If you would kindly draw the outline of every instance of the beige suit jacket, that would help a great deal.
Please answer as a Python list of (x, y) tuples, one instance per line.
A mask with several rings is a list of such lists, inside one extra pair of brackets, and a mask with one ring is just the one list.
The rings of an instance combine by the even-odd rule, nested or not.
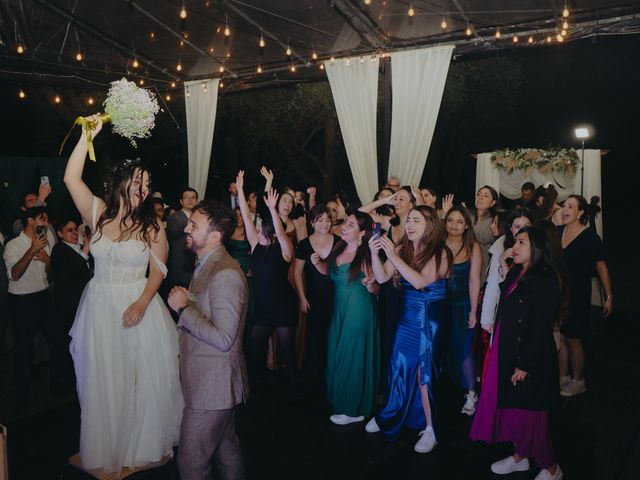
[(248, 288), (245, 276), (236, 260), (222, 246), (211, 253), (192, 280), (189, 290), (191, 303), (182, 311), (179, 320), (180, 371), (183, 393), (186, 406), (193, 409), (214, 410), (230, 409), (248, 399), (248, 385), (246, 367), (243, 349), (243, 338), (248, 300)]

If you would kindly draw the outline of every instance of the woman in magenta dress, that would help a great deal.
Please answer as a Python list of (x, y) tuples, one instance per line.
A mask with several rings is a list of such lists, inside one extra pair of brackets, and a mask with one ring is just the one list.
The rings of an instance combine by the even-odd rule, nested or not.
[(470, 438), (487, 442), (510, 442), (514, 443), (514, 454), (492, 464), (491, 469), (496, 475), (529, 470), (529, 458), (541, 468), (535, 480), (560, 480), (563, 474), (553, 455), (549, 426), (549, 414), (558, 400), (558, 363), (553, 331), (562, 303), (566, 303), (566, 287), (556, 266), (546, 232), (536, 227), (525, 227), (517, 234), (513, 252), (514, 265), (501, 286), (501, 297), (496, 318), (491, 355), (483, 389), (471, 429)]

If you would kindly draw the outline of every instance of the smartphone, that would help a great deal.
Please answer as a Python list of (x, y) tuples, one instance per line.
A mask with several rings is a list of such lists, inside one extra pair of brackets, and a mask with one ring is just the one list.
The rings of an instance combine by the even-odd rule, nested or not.
[(40, 225), (36, 226), (36, 232), (39, 237), (46, 237), (47, 235), (47, 227), (43, 225)]
[(381, 236), (381, 224), (376, 222), (373, 222), (372, 225), (372, 233), (375, 238), (380, 238)]
[(43, 185), (49, 185), (49, 177), (47, 176), (41, 176), (40, 178), (42, 186)]

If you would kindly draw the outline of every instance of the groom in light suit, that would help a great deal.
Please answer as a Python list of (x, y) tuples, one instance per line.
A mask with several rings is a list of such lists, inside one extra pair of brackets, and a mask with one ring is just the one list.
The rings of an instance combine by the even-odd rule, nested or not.
[(168, 303), (179, 316), (180, 371), (185, 405), (180, 437), (180, 445), (177, 462), (181, 478), (189, 480), (210, 479), (213, 459), (222, 480), (244, 479), (244, 469), (239, 441), (235, 431), (235, 407), (248, 398), (248, 383), (242, 344), (248, 297), (248, 289), (245, 277), (237, 261), (228, 254), (223, 244), (235, 229), (235, 220), (228, 208), (217, 202), (201, 202), (194, 209), (185, 228), (188, 247), (196, 254), (198, 259), (189, 290), (177, 285), (169, 294)]

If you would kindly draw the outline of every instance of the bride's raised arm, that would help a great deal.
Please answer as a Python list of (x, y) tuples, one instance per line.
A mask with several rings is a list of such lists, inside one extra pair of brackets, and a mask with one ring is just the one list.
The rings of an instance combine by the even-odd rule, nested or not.
[[(82, 179), (84, 164), (88, 150), (88, 145), (85, 131), (82, 129), (80, 137), (68, 161), (64, 176), (64, 182), (70, 193), (75, 205), (80, 213), (85, 223), (93, 227), (92, 221), (96, 220), (92, 218), (93, 193), (91, 191)], [(88, 117), (89, 122), (96, 126), (90, 132), (93, 139), (100, 131), (102, 127), (102, 121), (99, 115), (97, 114)], [(98, 199), (97, 217), (104, 210), (105, 204), (101, 199)]]

